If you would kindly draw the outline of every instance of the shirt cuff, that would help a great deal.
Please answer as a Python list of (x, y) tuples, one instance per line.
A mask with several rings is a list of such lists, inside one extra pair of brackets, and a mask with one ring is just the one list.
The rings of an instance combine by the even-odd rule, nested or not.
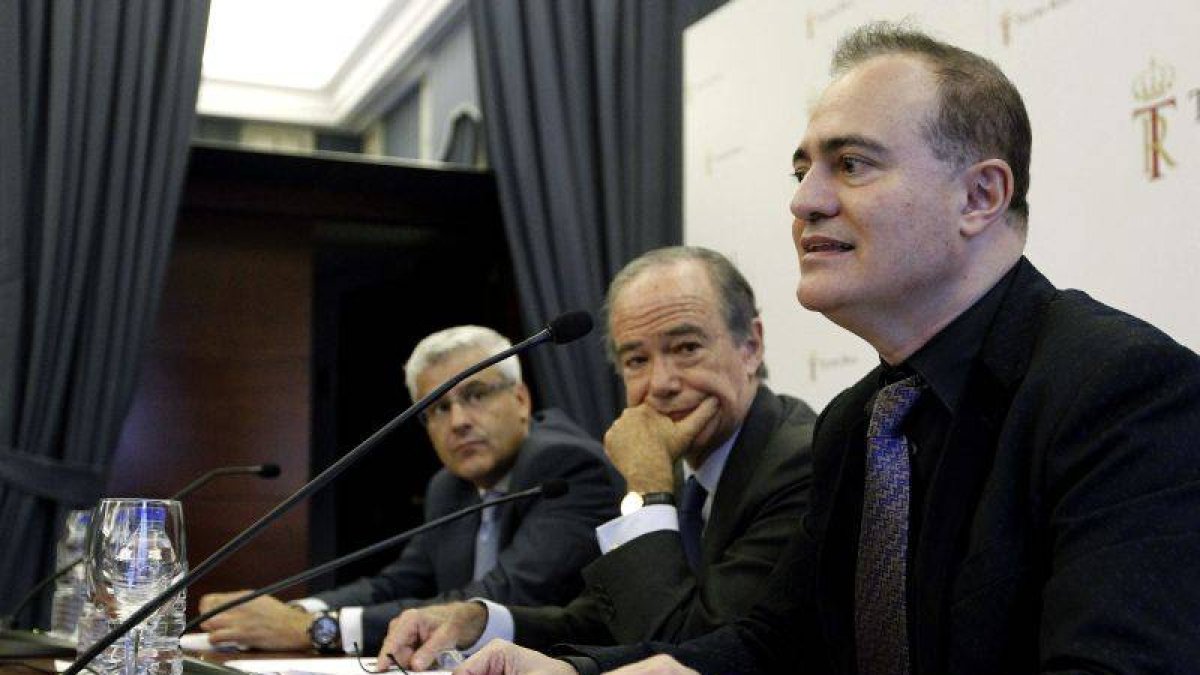
[(310, 613), (316, 613), (330, 609), (329, 605), (323, 601), (314, 597), (308, 597), (290, 601), (288, 604), (300, 607)]
[(679, 531), (677, 507), (667, 504), (655, 504), (642, 507), (630, 514), (613, 519), (596, 528), (596, 534), (600, 550), (604, 554), (638, 537), (655, 531), (666, 530)]
[(338, 620), (341, 635), (343, 651), (347, 654), (353, 655), (357, 653), (353, 645), (358, 644), (360, 653), (364, 645), (362, 618), (364, 607), (341, 607), (338, 612)]
[(557, 658), (568, 663), (581, 675), (600, 675), (600, 669), (599, 665), (595, 660), (585, 656), (562, 656)]
[(497, 638), (512, 642), (515, 634), (514, 621), (511, 613), (506, 607), (483, 598), (472, 598), (471, 600), (482, 604), (487, 612), (488, 617), (484, 631), (478, 640), (463, 651), (463, 655), (471, 655), (480, 649), (493, 639)]

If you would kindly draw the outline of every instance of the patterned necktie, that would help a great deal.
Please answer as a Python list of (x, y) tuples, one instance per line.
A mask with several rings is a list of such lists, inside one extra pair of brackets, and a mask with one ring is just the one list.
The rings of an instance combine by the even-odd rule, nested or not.
[(688, 562), (693, 571), (698, 570), (701, 557), (701, 538), (703, 527), (703, 506), (707, 497), (707, 491), (694, 476), (690, 476), (686, 481), (683, 489), (679, 512), (679, 519), (680, 531), (684, 552)]
[(906, 595), (906, 573), (910, 492), (909, 442), (900, 432), (901, 423), (922, 392), (915, 376), (882, 388), (875, 401), (868, 429), (866, 467), (855, 589), (855, 630), (859, 675), (907, 675), (909, 671)]
[[(480, 513), (480, 523), (476, 538), (473, 580), (479, 580), (496, 566), (498, 555), (498, 526), (496, 510), (500, 507), (492, 506), (483, 509)], [(503, 492), (492, 490), (487, 490), (480, 500), (486, 502), (503, 496)]]

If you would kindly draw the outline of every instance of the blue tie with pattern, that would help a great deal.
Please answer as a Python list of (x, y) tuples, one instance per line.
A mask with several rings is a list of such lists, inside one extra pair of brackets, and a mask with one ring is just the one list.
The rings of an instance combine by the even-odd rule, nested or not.
[(682, 493), (679, 511), (679, 523), (683, 549), (688, 562), (693, 571), (698, 570), (701, 558), (701, 541), (703, 526), (703, 507), (707, 497), (707, 491), (698, 481), (694, 475), (686, 480)]
[[(498, 525), (496, 512), (499, 507), (494, 506), (483, 509), (480, 513), (480, 523), (476, 538), (473, 579), (478, 580), (488, 573), (496, 565), (498, 556)], [(487, 490), (480, 500), (486, 502), (501, 497), (505, 493), (495, 490)]]
[(862, 514), (855, 586), (855, 631), (859, 675), (907, 675), (909, 671), (906, 595), (906, 573), (910, 493), (909, 442), (900, 432), (901, 423), (921, 393), (917, 377), (911, 377), (882, 388), (875, 401), (867, 433), (867, 452)]

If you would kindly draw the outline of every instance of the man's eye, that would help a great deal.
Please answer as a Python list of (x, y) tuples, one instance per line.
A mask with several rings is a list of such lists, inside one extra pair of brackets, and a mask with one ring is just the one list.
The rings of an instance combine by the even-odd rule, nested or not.
[(676, 345), (675, 350), (676, 353), (687, 354), (692, 354), (699, 350), (703, 346), (698, 342), (687, 342)]
[(790, 175), (798, 182), (802, 182), (807, 173), (807, 168), (795, 168)]
[(860, 158), (852, 156), (845, 156), (838, 160), (840, 170), (844, 173), (849, 175), (853, 175), (860, 172), (866, 167), (866, 163)]
[(628, 357), (624, 360), (623, 366), (628, 369), (634, 369), (640, 367), (645, 364), (646, 358), (642, 356), (634, 356)]
[(448, 400), (440, 400), (432, 406), (431, 412), (437, 415), (441, 415), (448, 414), (452, 406), (452, 402)]

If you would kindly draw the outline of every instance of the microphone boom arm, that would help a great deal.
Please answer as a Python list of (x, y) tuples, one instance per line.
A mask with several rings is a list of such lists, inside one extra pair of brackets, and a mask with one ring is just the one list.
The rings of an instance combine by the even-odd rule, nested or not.
[(411, 538), (447, 523), (469, 515), (485, 508), (538, 495), (543, 492), (543, 486), (539, 485), (532, 488), (470, 506), (427, 522), (418, 527), (398, 534), (365, 547), (344, 556), (322, 564), (229, 601), (198, 616), (187, 623), (184, 627), (184, 633), (215, 616), (264, 595), (268, 595), (306, 581), (403, 542)]

